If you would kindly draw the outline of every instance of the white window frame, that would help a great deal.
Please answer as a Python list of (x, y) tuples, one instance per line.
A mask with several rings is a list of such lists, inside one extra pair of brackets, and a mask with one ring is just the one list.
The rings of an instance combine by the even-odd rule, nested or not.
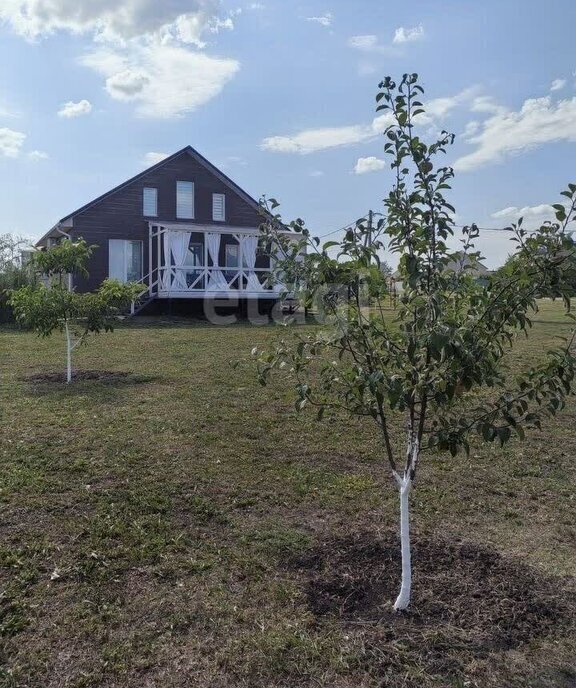
[[(143, 187), (142, 205), (143, 215), (146, 217), (158, 217), (158, 189), (154, 187)], [(154, 213), (146, 213), (146, 206), (147, 196), (146, 192), (153, 192), (154, 202), (153, 200), (154, 208)]]
[[(195, 190), (194, 181), (178, 180), (176, 183), (176, 215), (177, 219), (194, 219), (195, 213)], [(183, 211), (182, 206), (188, 203), (188, 200), (190, 203), (190, 214), (187, 214), (187, 208)], [(181, 197), (185, 190), (191, 195), (190, 199)]]
[[(224, 222), (226, 221), (226, 195), (223, 193), (212, 193), (212, 217), (213, 221)], [(217, 216), (217, 208), (216, 203), (217, 199), (221, 199), (221, 209), (222, 211), (221, 216)]]
[[(127, 245), (130, 243), (137, 243), (140, 247), (140, 254), (141, 274), (138, 281), (142, 281), (144, 269), (143, 262), (143, 241), (139, 240), (109, 239), (108, 243), (109, 249), (108, 278), (117, 279), (125, 284), (128, 280), (128, 256)], [(122, 245), (120, 261), (121, 265), (121, 275), (111, 275), (111, 266), (112, 262), (111, 258), (113, 247), (119, 248), (119, 244)]]

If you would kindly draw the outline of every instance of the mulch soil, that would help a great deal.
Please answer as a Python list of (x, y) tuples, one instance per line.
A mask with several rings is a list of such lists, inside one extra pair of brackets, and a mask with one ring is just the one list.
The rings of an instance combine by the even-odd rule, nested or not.
[[(429, 674), (461, 676), (470, 664), (493, 653), (505, 652), (553, 633), (568, 636), (575, 631), (576, 594), (569, 580), (544, 576), (521, 561), (504, 557), (491, 547), (472, 543), (420, 537), (413, 538), (413, 592), (411, 608), (406, 612), (394, 612), (392, 604), (399, 590), (401, 569), (399, 540), (394, 533), (363, 533), (357, 536), (328, 539), (287, 563), (287, 567), (298, 572), (303, 582), (308, 608), (319, 624), (335, 621), (362, 640), (364, 665), (384, 679), (406, 666), (406, 659)], [(406, 686), (413, 683), (407, 678)]]
[[(131, 374), (127, 372), (100, 370), (77, 370), (72, 373), (72, 381), (86, 381), (90, 380), (95, 381), (111, 383), (126, 381), (130, 378)], [(66, 374), (63, 372), (47, 372), (45, 373), (35, 373), (19, 379), (24, 381), (34, 383), (61, 384), (66, 383)]]

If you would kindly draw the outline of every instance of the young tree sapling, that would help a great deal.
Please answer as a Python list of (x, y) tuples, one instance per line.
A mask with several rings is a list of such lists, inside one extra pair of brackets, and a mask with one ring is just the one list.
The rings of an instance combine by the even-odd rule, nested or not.
[[(374, 229), (362, 218), (339, 240), (319, 244), (300, 219), (290, 223), (294, 236), (279, 232), (282, 222), (278, 213), (262, 225), (276, 257), (276, 271), (292, 284), (303, 285), (299, 296), (310, 306), (316, 294), (350, 294), (349, 300), (323, 298), (322, 307), (327, 315), (326, 326), (310, 333), (285, 336), (273, 350), (252, 350), (257, 359), (260, 382), (268, 384), (275, 369), (287, 373), (295, 383), (297, 409), (314, 406), (320, 416), (340, 409), (371, 421), (380, 434), (388, 470), (399, 491), (402, 581), (394, 609), (405, 610), (411, 602), (411, 568), (409, 501), (421, 458), (434, 452), (468, 452), (470, 435), (503, 445), (515, 434), (523, 440), (526, 427), (539, 427), (542, 418), (561, 409), (572, 389), (576, 364), (573, 348), (574, 335), (548, 354), (541, 363), (513, 377), (503, 363), (518, 333), (529, 334), (532, 314), (538, 309), (537, 297), (543, 292), (563, 299), (569, 318), (570, 301), (563, 266), (574, 257), (573, 243), (567, 230), (576, 212), (576, 185), (571, 183), (563, 195), (568, 201), (554, 206), (556, 219), (529, 233), (520, 219), (510, 227), (517, 259), (512, 269), (480, 281), (470, 274), (481, 255), (473, 245), (480, 232), (474, 224), (462, 230), (462, 249), (467, 257), (461, 270), (447, 269), (456, 254), (449, 241), (455, 234), (454, 209), (445, 198), (455, 172), (448, 165), (435, 166), (435, 159), (449, 148), (455, 137), (443, 131), (436, 142), (425, 144), (418, 132), (418, 122), (424, 122), (423, 90), (416, 74), (405, 74), (397, 85), (389, 76), (380, 82), (376, 109), (391, 121), (385, 132), (384, 153), (390, 157), (394, 185), (384, 200), (385, 214)], [(381, 306), (388, 288), (378, 267), (384, 247), (398, 256), (402, 290), (393, 320)], [(359, 297), (363, 286), (369, 289), (374, 307), (364, 308)], [(275, 200), (263, 201), (268, 213), (274, 214), (278, 205)], [(394, 439), (403, 434), (403, 447)]]
[(67, 275), (80, 274), (87, 276), (85, 264), (94, 249), (82, 240), (76, 242), (66, 239), (56, 246), (34, 254), (31, 259), (32, 265), (46, 280), (47, 284), (29, 285), (10, 292), (10, 302), (18, 322), (35, 331), (42, 337), (48, 337), (55, 331), (64, 332), (66, 344), (66, 379), (69, 384), (72, 379), (72, 355), (75, 349), (83, 343), (90, 332), (113, 331), (114, 316), (129, 305), (142, 291), (142, 285), (133, 283), (123, 284), (116, 280), (106, 279), (94, 293), (78, 293), (69, 289)]

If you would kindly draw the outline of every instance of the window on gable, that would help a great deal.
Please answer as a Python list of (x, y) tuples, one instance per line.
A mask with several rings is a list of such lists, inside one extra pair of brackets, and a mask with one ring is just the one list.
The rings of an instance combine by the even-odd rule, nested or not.
[(212, 196), (212, 203), (213, 221), (225, 221), (225, 194), (213, 193)]
[(143, 216), (157, 216), (157, 188), (145, 187), (143, 190)]
[(194, 219), (194, 186), (193, 182), (185, 181), (177, 181), (177, 190), (176, 217), (180, 219)]

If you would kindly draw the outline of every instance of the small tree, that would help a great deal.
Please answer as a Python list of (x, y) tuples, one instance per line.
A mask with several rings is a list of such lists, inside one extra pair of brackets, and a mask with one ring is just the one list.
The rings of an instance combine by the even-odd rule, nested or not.
[[(513, 378), (502, 363), (518, 332), (529, 334), (531, 313), (537, 309), (536, 297), (544, 286), (553, 296), (563, 297), (567, 312), (570, 306), (562, 268), (575, 252), (566, 230), (576, 211), (576, 184), (563, 193), (569, 205), (555, 205), (556, 220), (529, 234), (520, 221), (511, 227), (518, 257), (511, 270), (491, 278), (486, 286), (478, 283), (466, 269), (456, 272), (446, 269), (456, 254), (447, 244), (454, 232), (453, 209), (442, 194), (449, 188), (454, 171), (448, 166), (434, 167), (434, 157), (445, 152), (455, 137), (443, 131), (438, 141), (426, 145), (414, 130), (424, 109), (417, 74), (404, 75), (398, 86), (389, 76), (379, 86), (377, 110), (386, 112), (390, 118), (384, 150), (390, 157), (395, 182), (384, 202), (387, 216), (379, 221), (373, 242), (365, 241), (369, 228), (361, 220), (338, 242), (321, 243), (312, 238), (301, 219), (290, 224), (299, 239), (291, 240), (277, 230), (281, 220), (278, 214), (264, 226), (278, 256), (277, 269), (307, 287), (302, 296), (310, 302), (316, 292), (326, 293), (326, 284), (341, 283), (352, 298), (343, 306), (336, 300), (323, 301), (328, 326), (310, 334), (283, 338), (272, 351), (252, 351), (257, 358), (260, 382), (267, 383), (273, 370), (285, 371), (295, 382), (298, 411), (309, 405), (317, 408), (319, 417), (338, 408), (371, 421), (381, 436), (385, 461), (399, 491), (402, 576), (400, 592), (393, 607), (405, 611), (411, 597), (411, 564), (409, 522), (409, 498), (421, 459), (429, 453), (468, 451), (470, 435), (503, 445), (515, 434), (522, 439), (525, 427), (539, 427), (542, 418), (561, 409), (573, 384), (576, 362), (572, 348), (573, 337), (549, 353), (545, 361)], [(381, 279), (373, 274), (385, 239), (389, 249), (399, 255), (399, 270), (404, 288), (394, 322), (387, 320), (380, 305), (385, 293)], [(463, 229), (462, 248), (468, 258), (465, 265), (472, 267), (481, 255), (473, 247), (479, 230), (473, 225)], [(377, 307), (362, 309), (359, 295), (366, 282)], [(264, 203), (272, 213), (278, 204), (272, 200)], [(337, 245), (337, 259), (327, 255)], [(489, 395), (478, 393), (487, 388), (496, 390)], [(309, 250), (304, 260), (300, 257), (304, 246)], [(398, 442), (399, 430), (406, 440)]]
[(82, 240), (76, 242), (66, 239), (56, 246), (45, 251), (34, 254), (31, 260), (32, 266), (47, 280), (48, 285), (29, 285), (10, 292), (10, 302), (18, 322), (35, 331), (42, 337), (49, 337), (55, 330), (65, 333), (67, 370), (66, 377), (68, 384), (72, 379), (72, 355), (74, 350), (83, 343), (90, 332), (113, 331), (114, 318), (123, 308), (127, 308), (142, 290), (142, 285), (131, 283), (123, 284), (116, 280), (105, 280), (96, 292), (88, 293), (77, 293), (69, 289), (65, 276), (71, 274), (87, 275), (85, 264), (94, 249)]

